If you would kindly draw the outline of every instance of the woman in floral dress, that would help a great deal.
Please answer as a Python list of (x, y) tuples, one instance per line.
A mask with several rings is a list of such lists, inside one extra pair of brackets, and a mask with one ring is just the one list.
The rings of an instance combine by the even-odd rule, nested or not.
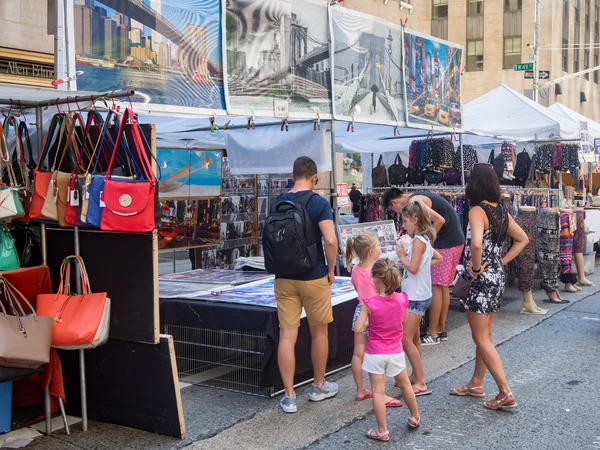
[[(509, 263), (524, 249), (528, 242), (528, 237), (502, 206), (500, 184), (491, 164), (475, 164), (465, 191), (471, 205), (465, 255), (469, 265), (469, 275), (472, 280), (465, 306), (474, 341), (476, 345), (476, 362), (473, 376), (467, 384), (450, 390), (451, 395), (461, 396), (484, 397), (483, 381), (486, 369), (489, 369), (498, 387), (499, 393), (494, 399), (485, 402), (484, 406), (491, 410), (514, 409), (517, 405), (504, 373), (500, 357), (492, 342), (492, 325), (495, 315), (499, 310), (505, 284), (505, 274), (503, 266)], [(503, 258), (499, 250), (508, 234), (514, 240), (513, 246)]]

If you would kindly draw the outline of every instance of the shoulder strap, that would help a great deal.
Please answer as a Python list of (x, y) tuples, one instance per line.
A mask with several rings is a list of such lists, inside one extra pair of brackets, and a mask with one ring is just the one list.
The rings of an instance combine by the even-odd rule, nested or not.
[(494, 160), (494, 151), (492, 148), (490, 155), (489, 160), (488, 158), (488, 163), (493, 164)]
[(394, 163), (399, 165), (403, 165), (402, 164), (399, 153), (396, 156)]
[(297, 203), (301, 205), (306, 209), (308, 203), (312, 197), (317, 195), (319, 195), (312, 191), (308, 191), (303, 194), (296, 199), (294, 203)]

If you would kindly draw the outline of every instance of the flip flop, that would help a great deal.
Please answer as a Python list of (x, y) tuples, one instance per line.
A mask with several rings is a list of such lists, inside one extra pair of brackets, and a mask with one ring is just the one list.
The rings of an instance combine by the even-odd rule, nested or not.
[(427, 389), (425, 390), (420, 389), (413, 386), (413, 390), (415, 397), (419, 397), (428, 395), (432, 394), (432, 391)]
[(410, 429), (414, 429), (412, 430), (419, 428), (421, 419), (419, 418), (418, 418), (413, 417), (409, 418), (408, 422), (407, 422)]
[(568, 300), (558, 300), (544, 299), (543, 301), (544, 303), (557, 304), (567, 304), (571, 302)]
[(386, 442), (390, 441), (389, 435), (389, 431), (385, 431), (384, 433), (380, 433), (377, 429), (370, 429), (367, 434), (366, 436), (371, 439)]
[(354, 400), (357, 401), (363, 401), (372, 398), (372, 391), (368, 391), (366, 392), (368, 393), (361, 397), (357, 396), (356, 396)]
[(391, 399), (385, 403), (385, 406), (389, 408), (392, 407), (402, 407), (403, 405), (403, 403), (399, 400), (395, 398), (393, 398)]

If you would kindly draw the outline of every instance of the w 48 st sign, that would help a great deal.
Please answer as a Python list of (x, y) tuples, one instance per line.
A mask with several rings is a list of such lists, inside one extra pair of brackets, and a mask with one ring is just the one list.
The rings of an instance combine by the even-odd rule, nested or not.
[[(541, 70), (540, 72), (539, 70), (539, 79), (541, 80), (545, 80), (550, 78), (550, 71)], [(531, 70), (527, 70), (529, 71), (525, 71), (525, 79), (533, 79), (534, 77), (534, 72)]]

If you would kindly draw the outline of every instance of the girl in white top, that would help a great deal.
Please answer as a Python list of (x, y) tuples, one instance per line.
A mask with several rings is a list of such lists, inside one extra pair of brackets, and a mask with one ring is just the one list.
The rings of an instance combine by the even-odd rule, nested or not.
[(416, 396), (431, 394), (426, 385), (422, 364), (422, 353), (420, 335), (420, 322), (430, 305), (432, 297), (431, 274), (431, 266), (442, 262), (442, 257), (432, 246), (436, 233), (431, 221), (428, 210), (418, 201), (407, 203), (402, 212), (403, 227), (412, 238), (408, 243), (403, 239), (397, 240), (397, 254), (404, 268), (404, 273), (401, 290), (407, 294), (409, 301), (408, 312), (403, 323), (404, 330), (403, 341), (403, 347), (412, 367), (412, 374), (410, 378)]

